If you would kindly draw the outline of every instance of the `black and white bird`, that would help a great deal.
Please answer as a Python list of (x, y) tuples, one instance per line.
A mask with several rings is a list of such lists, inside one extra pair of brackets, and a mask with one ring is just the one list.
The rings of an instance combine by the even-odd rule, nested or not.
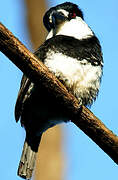
[[(35, 54), (49, 69), (55, 76), (61, 80), (64, 84), (76, 97), (76, 98), (80, 99), (83, 105), (91, 105), (96, 98), (100, 87), (101, 77), (102, 77), (103, 61), (100, 43), (94, 33), (84, 20), (83, 14), (80, 8), (75, 4), (68, 2), (64, 3), (56, 6), (49, 9), (45, 14), (43, 19), (45, 27), (49, 32), (45, 42), (41, 46), (35, 53)], [(62, 108), (51, 94), (47, 93), (47, 90), (40, 86), (38, 86), (33, 83), (23, 74), (21, 85), (16, 104), (15, 111), (15, 115), (16, 121), (20, 120), (26, 131), (26, 138), (18, 172), (19, 175), (27, 179), (31, 178), (31, 174), (34, 167), (36, 155), (40, 141), (42, 133), (49, 128), (57, 124), (62, 122), (66, 122), (69, 120), (67, 115), (63, 108)]]

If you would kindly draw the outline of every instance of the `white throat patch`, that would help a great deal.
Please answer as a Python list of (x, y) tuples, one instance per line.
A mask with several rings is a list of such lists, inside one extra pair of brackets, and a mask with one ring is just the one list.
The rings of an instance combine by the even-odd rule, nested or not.
[(67, 21), (59, 27), (60, 28), (56, 30), (54, 29), (55, 30), (52, 29), (49, 33), (46, 39), (46, 40), (54, 36), (55, 35), (64, 35), (73, 37), (80, 40), (83, 39), (85, 39), (91, 36), (93, 36), (93, 33), (89, 26), (85, 23), (86, 22), (81, 19), (83, 18), (77, 17), (76, 18), (69, 21)]

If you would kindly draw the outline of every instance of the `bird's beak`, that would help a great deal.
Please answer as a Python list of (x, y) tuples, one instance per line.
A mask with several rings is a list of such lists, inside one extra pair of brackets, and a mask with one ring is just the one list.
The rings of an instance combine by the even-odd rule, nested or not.
[(54, 13), (53, 11), (52, 18), (52, 23), (54, 27), (55, 27), (63, 23), (64, 23), (67, 18), (60, 12), (55, 11)]

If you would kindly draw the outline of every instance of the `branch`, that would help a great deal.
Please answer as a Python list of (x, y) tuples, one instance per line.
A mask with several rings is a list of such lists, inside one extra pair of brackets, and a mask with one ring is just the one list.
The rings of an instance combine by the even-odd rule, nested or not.
[(43, 86), (48, 89), (49, 93), (52, 93), (57, 99), (60, 103), (60, 105), (63, 105), (73, 123), (75, 124), (88, 136), (106, 153), (110, 156), (112, 160), (118, 164), (118, 137), (103, 124), (90, 110), (83, 106), (80, 108), (78, 101), (65, 87), (48, 69), (42, 62), (38, 60), (17, 38), (15, 38), (13, 34), (0, 23), (0, 51), (4, 53), (13, 63), (35, 83), (37, 84), (41, 84)]

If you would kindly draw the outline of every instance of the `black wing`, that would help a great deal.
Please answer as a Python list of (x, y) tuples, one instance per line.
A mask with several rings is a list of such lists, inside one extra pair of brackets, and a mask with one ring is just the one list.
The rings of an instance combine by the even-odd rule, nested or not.
[(18, 121), (21, 115), (23, 107), (23, 104), (26, 98), (27, 93), (29, 88), (31, 84), (31, 82), (24, 74), (21, 81), (21, 84), (17, 99), (15, 107), (15, 115), (16, 123)]
[[(22, 114), (24, 102), (29, 98), (32, 92), (32, 89), (34, 85), (34, 83), (32, 83), (26, 75), (23, 75), (21, 82), (20, 88), (17, 99), (15, 107), (15, 116), (16, 122), (17, 122)], [(42, 51), (42, 47), (41, 50), (39, 47), (38, 52), (37, 54), (37, 50), (34, 54), (35, 55), (41, 60), (42, 55), (39, 54), (43, 54), (39, 51)]]
[[(18, 121), (22, 114), (24, 102), (29, 98), (32, 92), (32, 89), (34, 85), (34, 83), (32, 83), (26, 75), (23, 75), (21, 82), (20, 88), (17, 99), (15, 107), (15, 116), (16, 122)], [(35, 56), (41, 60), (42, 55), (41, 51), (42, 53), (42, 48), (39, 47), (38, 50), (38, 54), (37, 51), (34, 53)], [(44, 56), (44, 53), (43, 54)]]

